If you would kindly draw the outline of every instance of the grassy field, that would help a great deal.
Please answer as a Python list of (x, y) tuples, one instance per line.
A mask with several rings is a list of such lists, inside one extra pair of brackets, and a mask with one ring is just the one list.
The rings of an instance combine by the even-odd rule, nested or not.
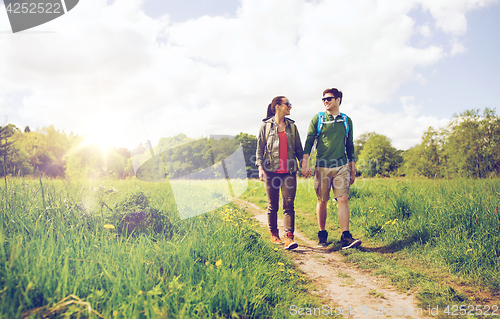
[(180, 219), (176, 209), (171, 186), (166, 183), (146, 183), (135, 181), (105, 181), (90, 183), (79, 183), (61, 180), (34, 180), (15, 179), (2, 181), (0, 191), (0, 318), (83, 317), (129, 318), (280, 318), (287, 316), (290, 305), (316, 306), (320, 302), (307, 294), (308, 282), (304, 275), (293, 269), (290, 259), (281, 251), (276, 251), (266, 237), (261, 238), (262, 231), (245, 213), (231, 204), (224, 205), (225, 198), (217, 198), (223, 206), (211, 212), (187, 219)]
[[(245, 213), (229, 202), (229, 195), (213, 189), (208, 182), (181, 182), (183, 187), (193, 187), (182, 204), (190, 214), (222, 206), (212, 211), (190, 218), (180, 219), (173, 192), (179, 185), (164, 183), (145, 183), (133, 180), (79, 183), (62, 180), (34, 180), (12, 179), (0, 183), (0, 318), (78, 317), (131, 318), (283, 318), (289, 315), (289, 306), (293, 304), (312, 307), (322, 302), (307, 294), (308, 280), (295, 269), (287, 255), (270, 244), (266, 232)], [(378, 275), (385, 276), (402, 291), (415, 290), (422, 305), (471, 305), (498, 304), (500, 279), (500, 217), (498, 211), (500, 200), (500, 180), (452, 180), (358, 179), (351, 191), (351, 232), (364, 241), (361, 249), (340, 252), (338, 220), (334, 201), (328, 204), (329, 249), (343, 254), (347, 262)], [(312, 239), (316, 239), (317, 227), (315, 212), (316, 198), (311, 180), (300, 179), (296, 201), (297, 227)], [(267, 205), (263, 182), (251, 180), (243, 197), (263, 207)]]
[[(348, 261), (375, 274), (386, 276), (402, 291), (415, 290), (422, 305), (435, 304), (445, 305), (499, 303), (500, 271), (500, 217), (498, 209), (500, 205), (500, 180), (481, 180), (371, 179), (358, 179), (352, 187), (350, 200), (351, 220), (351, 232), (363, 241), (362, 249), (342, 251)], [(316, 196), (313, 187), (313, 179), (299, 179), (296, 201), (297, 227), (312, 239), (317, 239), (317, 224), (315, 212)], [(330, 235), (330, 248), (333, 252), (341, 248), (336, 203), (329, 201), (327, 227)], [(258, 181), (250, 181), (249, 191), (242, 197), (266, 208), (264, 184)]]

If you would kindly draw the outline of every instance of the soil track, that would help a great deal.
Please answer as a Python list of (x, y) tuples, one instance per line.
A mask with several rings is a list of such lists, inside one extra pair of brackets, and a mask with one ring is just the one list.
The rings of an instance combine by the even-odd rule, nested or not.
[[(342, 317), (347, 318), (430, 318), (428, 309), (418, 307), (414, 294), (404, 294), (399, 292), (386, 283), (385, 279), (366, 274), (357, 268), (342, 261), (342, 257), (338, 252), (316, 247), (316, 242), (309, 239), (299, 231), (295, 230), (295, 239), (300, 246), (289, 253), (297, 268), (303, 271), (318, 287), (318, 291), (311, 291), (311, 293), (320, 295), (325, 301), (325, 305), (344, 312)], [(261, 224), (267, 228), (267, 213), (256, 205), (236, 198), (233, 202), (243, 208), (248, 209)], [(278, 220), (279, 225), (282, 225), (282, 220)]]

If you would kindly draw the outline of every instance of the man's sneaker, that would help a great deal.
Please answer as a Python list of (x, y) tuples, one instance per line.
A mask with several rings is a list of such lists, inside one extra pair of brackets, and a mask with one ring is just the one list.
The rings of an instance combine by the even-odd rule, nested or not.
[(325, 230), (321, 231), (319, 231), (318, 234), (319, 243), (318, 243), (317, 247), (327, 247), (327, 242), (328, 232)]
[(342, 249), (354, 248), (359, 246), (360, 244), (361, 246), (361, 240), (352, 238), (352, 235), (349, 233), (344, 232), (341, 237), (341, 241)]
[(279, 230), (277, 229), (271, 231), (271, 242), (275, 243), (276, 244), (283, 244), (279, 236)]
[(298, 244), (294, 241), (294, 237), (293, 233), (289, 232), (285, 235), (285, 240), (284, 245), (285, 243), (284, 249), (289, 250), (290, 250), (294, 249), (298, 247)]

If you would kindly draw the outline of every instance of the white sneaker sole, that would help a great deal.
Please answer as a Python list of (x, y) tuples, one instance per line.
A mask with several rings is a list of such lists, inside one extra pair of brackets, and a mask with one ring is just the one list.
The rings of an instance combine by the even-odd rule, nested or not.
[(361, 243), (362, 242), (358, 239), (356, 239), (356, 240), (352, 242), (349, 246), (343, 247), (342, 248), (343, 250), (346, 249), (358, 247)]

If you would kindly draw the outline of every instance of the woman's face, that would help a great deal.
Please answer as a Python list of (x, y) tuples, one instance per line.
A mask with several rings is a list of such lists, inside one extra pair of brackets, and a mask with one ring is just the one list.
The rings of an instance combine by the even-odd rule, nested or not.
[(290, 111), (292, 106), (289, 102), (289, 100), (285, 97), (286, 98), (282, 98), (282, 102), (281, 105), (277, 105), (277, 107), (286, 117), (286, 115), (290, 115)]

